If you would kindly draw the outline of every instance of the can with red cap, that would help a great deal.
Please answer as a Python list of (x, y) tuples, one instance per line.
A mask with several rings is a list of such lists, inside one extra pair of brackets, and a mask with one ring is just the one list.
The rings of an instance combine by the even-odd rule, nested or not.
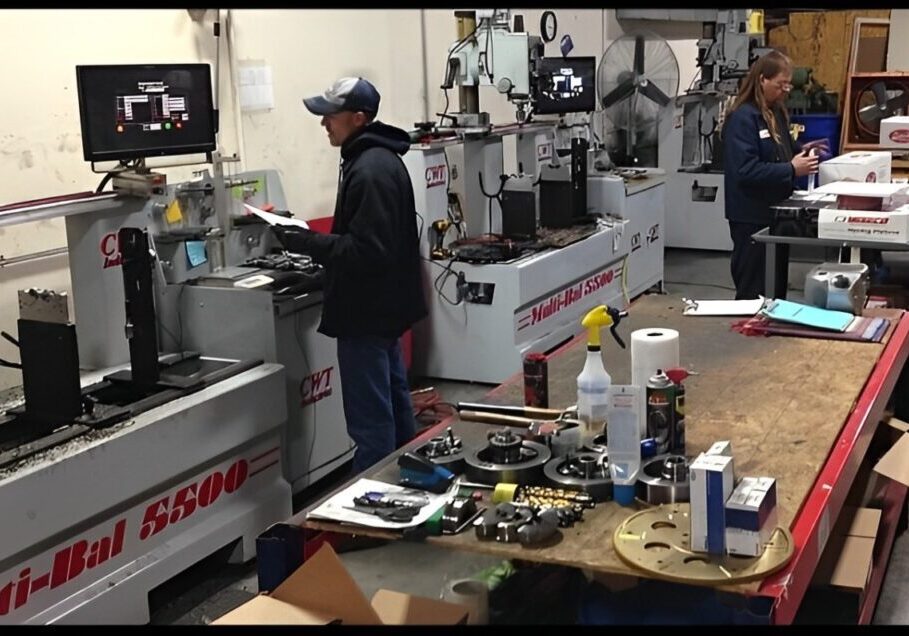
[(524, 389), (524, 400), (525, 406), (548, 408), (549, 404), (548, 397), (548, 360), (545, 354), (539, 353), (527, 353), (523, 359)]
[(685, 390), (683, 382), (690, 374), (686, 369), (677, 367), (664, 371), (670, 380), (675, 386), (675, 406), (674, 429), (671, 439), (669, 452), (673, 454), (685, 455)]

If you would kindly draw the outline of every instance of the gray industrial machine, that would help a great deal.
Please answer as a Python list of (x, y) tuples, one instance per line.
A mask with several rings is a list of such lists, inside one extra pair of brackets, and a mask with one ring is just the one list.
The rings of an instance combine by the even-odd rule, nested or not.
[[(343, 423), (333, 342), (317, 332), (322, 270), (306, 258), (282, 252), (265, 222), (245, 214), (244, 203), (281, 212), (286, 206), (278, 174), (268, 170), (226, 175), (225, 165), (235, 160), (215, 152), (210, 77), (206, 65), (123, 65), (77, 68), (85, 157), (89, 161), (118, 160), (102, 180), (114, 189), (10, 205), (0, 209), (0, 226), (65, 217), (75, 320), (70, 322), (61, 296), (36, 290), (22, 295), (18, 337), (25, 393), (0, 407), (0, 504), (5, 512), (0, 532), (0, 623), (147, 623), (149, 591), (213, 552), (237, 542), (231, 559), (245, 561), (255, 556), (255, 539), (266, 527), (290, 516), (292, 489), (298, 491), (351, 458), (352, 447)], [(146, 166), (146, 157), (205, 152), (210, 167), (184, 183), (168, 184), (164, 174)]]
[(764, 48), (764, 33), (752, 31), (752, 9), (724, 9), (712, 11), (713, 18), (705, 20), (708, 10), (688, 11), (665, 11), (662, 19), (702, 22), (702, 34), (697, 44), (699, 76), (691, 87), (676, 99), (676, 105), (682, 109), (681, 157), (663, 163), (670, 175), (667, 198), (674, 203), (667, 211), (667, 246), (728, 251), (732, 246), (724, 216), (723, 165), (721, 132), (727, 107), (738, 91), (739, 81), (745, 76), (753, 61), (771, 49)]
[[(520, 371), (523, 354), (554, 349), (580, 332), (580, 319), (591, 306), (626, 302), (662, 280), (664, 181), (660, 171), (641, 171), (635, 184), (610, 171), (592, 175), (595, 153), (589, 149), (589, 114), (596, 110), (596, 57), (544, 57), (541, 38), (524, 33), (522, 20), (507, 10), (456, 11), (459, 38), (449, 49), (443, 89), (459, 88), (459, 112), (447, 116), (454, 125), (423, 124), (404, 160), (413, 184), (417, 210), (426, 229), (420, 239), (430, 316), (414, 329), (414, 368), (426, 376), (497, 383)], [(480, 109), (478, 85), (491, 85), (517, 106), (516, 122), (494, 126)], [(506, 143), (514, 141), (514, 164), (506, 165)]]
[(867, 300), (869, 281), (869, 267), (862, 263), (823, 263), (812, 268), (806, 275), (804, 290), (805, 299), (807, 303), (818, 307), (846, 312), (860, 316)]

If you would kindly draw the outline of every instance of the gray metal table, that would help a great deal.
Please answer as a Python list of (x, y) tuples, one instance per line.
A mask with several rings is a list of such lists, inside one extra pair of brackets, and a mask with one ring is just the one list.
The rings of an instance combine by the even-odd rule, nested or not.
[(835, 239), (825, 239), (809, 237), (782, 236), (769, 234), (769, 228), (765, 228), (751, 236), (756, 241), (765, 244), (766, 255), (765, 266), (765, 296), (769, 298), (785, 299), (787, 294), (789, 257), (790, 245), (799, 245), (819, 247), (832, 247), (860, 249), (872, 249), (884, 251), (909, 251), (909, 245), (904, 244), (864, 241), (846, 241)]

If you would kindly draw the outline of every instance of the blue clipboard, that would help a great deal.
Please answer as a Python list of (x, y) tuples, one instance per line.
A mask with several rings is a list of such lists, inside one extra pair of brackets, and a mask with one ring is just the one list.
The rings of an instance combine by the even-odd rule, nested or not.
[(772, 319), (799, 324), (812, 327), (834, 331), (843, 332), (848, 328), (855, 318), (853, 314), (839, 311), (829, 310), (784, 300), (772, 300), (761, 310), (762, 314)]

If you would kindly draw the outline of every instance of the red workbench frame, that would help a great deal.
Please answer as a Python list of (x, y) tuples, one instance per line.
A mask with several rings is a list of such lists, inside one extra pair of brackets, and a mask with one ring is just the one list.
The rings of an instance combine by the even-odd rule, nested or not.
[[(791, 530), (795, 545), (794, 555), (786, 567), (763, 581), (757, 595), (775, 598), (771, 619), (774, 624), (791, 624), (810, 583), (831, 530), (839, 515), (901, 372), (909, 354), (909, 318), (904, 314), (900, 318), (880, 357), (859, 396), (828, 458), (794, 520)], [(860, 623), (869, 623), (872, 617), (890, 554), (900, 513), (906, 498), (906, 487), (893, 481), (887, 489), (881, 527), (885, 535), (885, 542), (875, 561), (860, 611)]]

